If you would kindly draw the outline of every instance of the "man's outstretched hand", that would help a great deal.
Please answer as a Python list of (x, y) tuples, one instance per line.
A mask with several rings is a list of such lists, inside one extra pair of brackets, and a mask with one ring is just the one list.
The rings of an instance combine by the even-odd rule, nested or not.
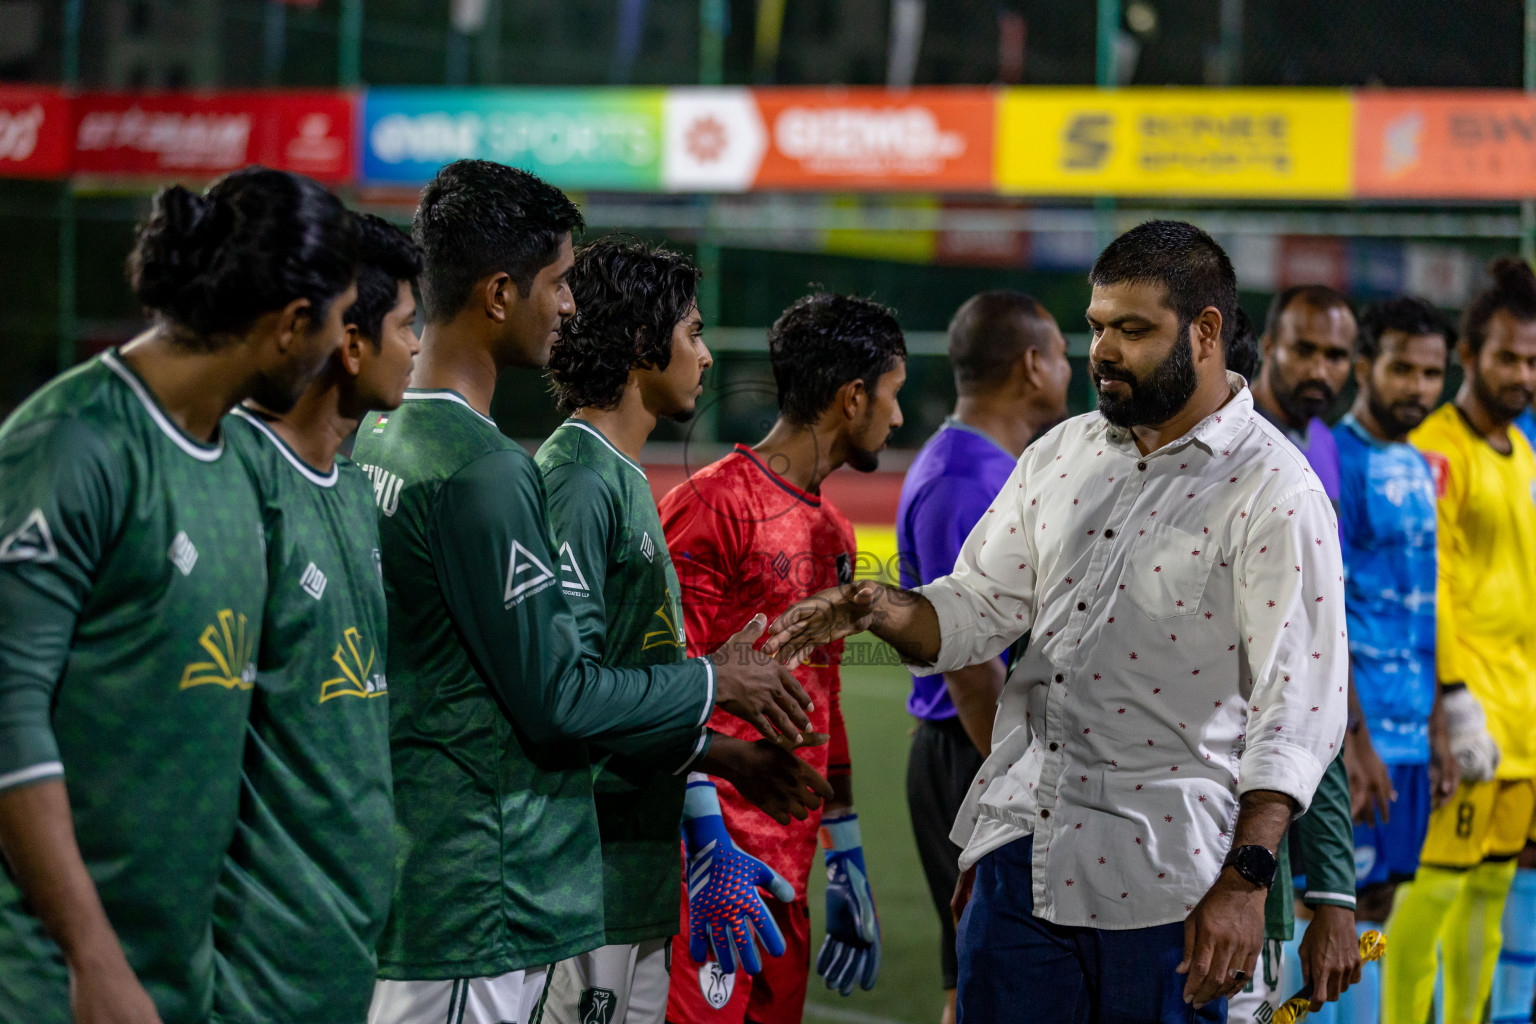
[(815, 648), (870, 628), (874, 618), (875, 606), (885, 588), (871, 581), (860, 581), (849, 585), (829, 588), (802, 600), (791, 606), (770, 625), (763, 651), (791, 668), (798, 667), (806, 655)]
[(765, 738), (793, 746), (803, 742), (803, 734), (811, 725), (807, 712), (813, 708), (812, 701), (787, 668), (752, 648), (764, 631), (766, 616), (758, 613), (739, 632), (709, 656), (716, 669), (716, 705), (754, 726)]
[[(834, 796), (831, 784), (803, 759), (784, 749), (776, 742), (765, 740), (752, 742), (724, 735), (716, 735), (701, 767), (703, 771), (730, 782), (742, 796), (783, 826), (793, 820), (805, 820), (809, 813)], [(821, 746), (829, 741), (826, 733), (807, 733), (801, 746)]]

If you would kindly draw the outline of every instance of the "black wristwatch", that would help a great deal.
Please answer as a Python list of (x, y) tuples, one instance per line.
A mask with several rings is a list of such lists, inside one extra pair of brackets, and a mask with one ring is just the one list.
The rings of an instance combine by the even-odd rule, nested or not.
[(1275, 854), (1261, 845), (1245, 845), (1232, 848), (1223, 862), (1223, 867), (1232, 867), (1243, 879), (1256, 886), (1267, 889), (1273, 884), (1278, 864)]

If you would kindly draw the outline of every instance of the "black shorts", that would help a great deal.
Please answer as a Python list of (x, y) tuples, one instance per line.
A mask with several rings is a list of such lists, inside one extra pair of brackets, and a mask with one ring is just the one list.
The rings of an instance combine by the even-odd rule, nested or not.
[(967, 791), (984, 761), (956, 717), (934, 721), (919, 720), (910, 749), (907, 779), (908, 802), (920, 860), (941, 925), (941, 970), (945, 989), (955, 989), (957, 982), (956, 936), (949, 905), (957, 882), (960, 850), (948, 837)]

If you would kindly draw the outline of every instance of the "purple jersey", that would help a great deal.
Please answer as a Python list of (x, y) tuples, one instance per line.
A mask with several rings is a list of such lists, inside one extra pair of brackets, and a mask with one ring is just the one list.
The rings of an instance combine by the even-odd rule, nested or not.
[[(952, 572), (959, 551), (972, 530), (1012, 472), (1017, 460), (991, 437), (950, 417), (922, 448), (905, 476), (898, 508), (897, 529), (901, 585), (905, 588), (926, 584)], [(906, 708), (915, 717), (938, 721), (956, 716), (942, 674), (915, 676)]]
[(1313, 418), (1307, 425), (1305, 431), (1295, 431), (1255, 400), (1255, 409), (1268, 419), (1301, 451), (1337, 512), (1339, 508), (1341, 471), (1339, 454), (1335, 437), (1326, 423), (1321, 418)]
[(1334, 434), (1323, 420), (1315, 417), (1308, 425), (1305, 444), (1299, 446), (1330, 500), (1337, 511), (1339, 505), (1341, 474), (1339, 452)]

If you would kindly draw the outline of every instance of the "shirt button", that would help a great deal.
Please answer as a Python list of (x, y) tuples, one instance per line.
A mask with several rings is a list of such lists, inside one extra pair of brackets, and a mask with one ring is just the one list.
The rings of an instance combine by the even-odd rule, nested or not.
[(1113, 528), (1104, 530), (1104, 537), (1107, 539), (1112, 539), (1115, 534)]
[(1054, 678), (1057, 683), (1060, 683), (1064, 681), (1064, 675), (1057, 673)]
[(1040, 817), (1043, 819), (1049, 819), (1050, 815), (1050, 811), (1047, 809), (1042, 809), (1040, 812)]
[(1138, 470), (1143, 471), (1147, 470), (1147, 464), (1144, 462), (1139, 462), (1137, 466)]
[(1081, 611), (1086, 610), (1087, 606), (1085, 602), (1078, 602), (1076, 606), (1077, 610)]
[(1058, 743), (1054, 742), (1051, 742), (1048, 747), (1049, 751), (1054, 752), (1058, 750)]

